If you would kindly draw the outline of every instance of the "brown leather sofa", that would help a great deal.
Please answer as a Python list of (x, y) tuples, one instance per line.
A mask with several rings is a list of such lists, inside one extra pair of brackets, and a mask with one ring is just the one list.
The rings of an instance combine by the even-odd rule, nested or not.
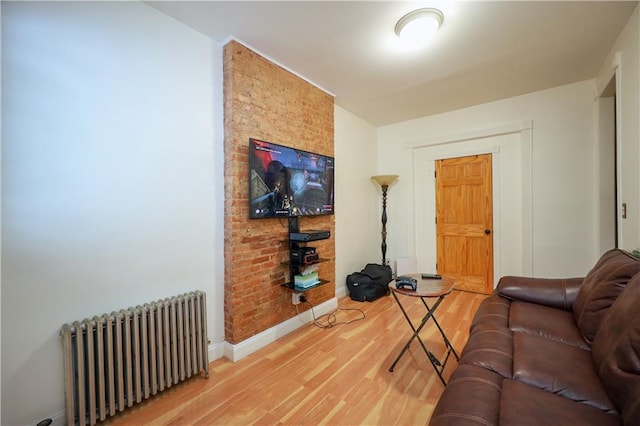
[(586, 425), (640, 425), (640, 261), (624, 251), (612, 250), (603, 255), (586, 277), (577, 279), (544, 279), (513, 277), (502, 277), (493, 295), (484, 300), (474, 318), (467, 343), (430, 420), (431, 426), (454, 425), (458, 426), (473, 425), (567, 425), (571, 426)]

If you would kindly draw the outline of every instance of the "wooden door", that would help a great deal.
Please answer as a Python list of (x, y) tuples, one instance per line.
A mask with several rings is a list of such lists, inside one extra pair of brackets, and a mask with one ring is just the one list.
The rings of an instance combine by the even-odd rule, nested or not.
[(438, 273), (456, 280), (456, 289), (488, 294), (493, 291), (493, 247), (492, 182), (491, 153), (466, 157), (440, 160), (436, 161), (436, 223), (437, 245), (437, 267)]

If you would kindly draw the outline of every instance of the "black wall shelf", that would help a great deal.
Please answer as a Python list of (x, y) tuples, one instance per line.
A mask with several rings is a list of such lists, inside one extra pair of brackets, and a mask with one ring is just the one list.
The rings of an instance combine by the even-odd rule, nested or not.
[(328, 283), (331, 281), (320, 279), (318, 283), (312, 285), (304, 288), (295, 286), (295, 276), (300, 274), (303, 269), (319, 263), (328, 261), (329, 259), (320, 258), (311, 262), (300, 264), (296, 259), (292, 259), (291, 255), (292, 251), (297, 250), (304, 246), (309, 242), (321, 240), (330, 238), (328, 231), (326, 236), (312, 236), (304, 241), (300, 241), (299, 239), (292, 239), (291, 236), (293, 233), (300, 234), (299, 217), (290, 217), (289, 220), (288, 239), (289, 259), (281, 263), (287, 264), (289, 269), (289, 281), (281, 286), (288, 289), (299, 292), (303, 292), (320, 286)]

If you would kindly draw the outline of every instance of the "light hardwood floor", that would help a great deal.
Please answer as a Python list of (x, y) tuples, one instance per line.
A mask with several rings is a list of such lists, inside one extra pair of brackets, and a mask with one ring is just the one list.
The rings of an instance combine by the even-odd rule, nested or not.
[[(210, 363), (210, 378), (195, 377), (119, 414), (105, 423), (113, 425), (237, 425), (260, 424), (295, 425), (311, 424), (356, 425), (399, 425), (426, 424), (443, 389), (442, 385), (418, 343), (414, 342), (392, 373), (387, 370), (410, 336), (411, 331), (393, 297), (389, 296), (370, 303), (354, 302), (347, 298), (339, 299), (339, 308), (359, 308), (367, 315), (364, 320), (324, 329), (308, 324), (235, 363), (223, 358)], [(436, 313), (436, 317), (459, 354), (467, 338), (471, 319), (484, 295), (455, 291), (443, 301)], [(421, 335), (427, 346), (440, 358), (445, 349), (433, 322), (426, 325)], [(416, 323), (426, 313), (418, 298), (405, 298), (409, 314)], [(336, 313), (336, 320), (342, 322), (357, 318), (358, 312), (341, 310)], [(447, 379), (456, 364), (452, 356), (444, 374)]]

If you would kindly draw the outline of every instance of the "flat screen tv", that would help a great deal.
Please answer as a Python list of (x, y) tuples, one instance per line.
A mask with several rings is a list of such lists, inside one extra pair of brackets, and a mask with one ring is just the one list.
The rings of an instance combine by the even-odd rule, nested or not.
[(334, 214), (334, 158), (251, 138), (249, 142), (249, 167), (250, 173), (249, 180), (250, 218), (264, 218), (323, 215)]

